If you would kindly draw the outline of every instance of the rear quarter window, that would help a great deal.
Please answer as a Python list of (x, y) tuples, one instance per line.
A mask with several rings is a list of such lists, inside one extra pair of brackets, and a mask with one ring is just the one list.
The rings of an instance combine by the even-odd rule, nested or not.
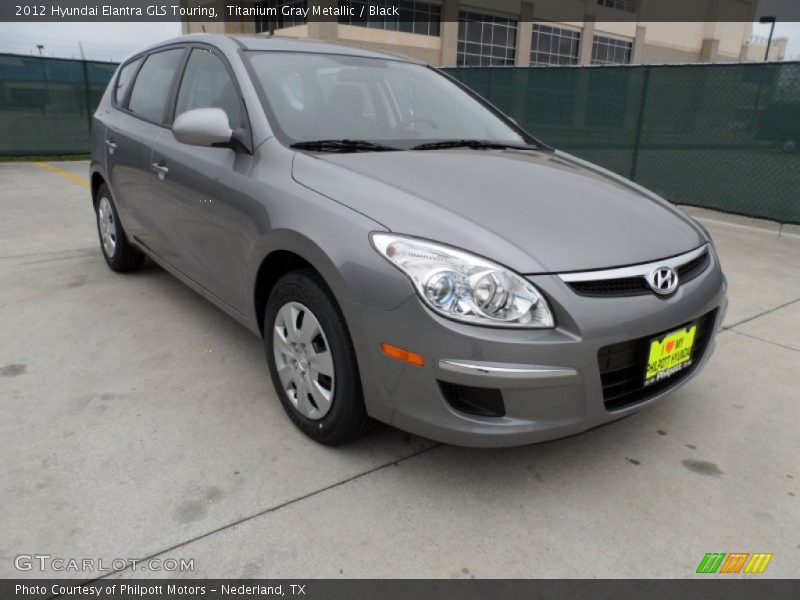
[(120, 70), (114, 90), (114, 100), (116, 104), (122, 106), (133, 78), (139, 66), (142, 62), (144, 58), (138, 58), (123, 66)]

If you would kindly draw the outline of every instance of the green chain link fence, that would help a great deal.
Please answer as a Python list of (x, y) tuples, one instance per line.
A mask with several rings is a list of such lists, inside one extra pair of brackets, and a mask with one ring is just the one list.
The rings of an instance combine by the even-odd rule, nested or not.
[(81, 154), (89, 152), (89, 135), (90, 119), (117, 65), (109, 63), (9, 55), (0, 55), (0, 156), (50, 155), (59, 154)]
[[(791, 223), (800, 223), (800, 63), (662, 66), (457, 68), (444, 70), (480, 93), (545, 142), (626, 176), (672, 201)], [(115, 64), (0, 54), (0, 155), (80, 154), (89, 152), (89, 124), (91, 115), (115, 69)]]
[(526, 129), (549, 144), (607, 168), (633, 180), (676, 203), (700, 206), (788, 223), (800, 223), (800, 63), (660, 66), (458, 68), (445, 70), (517, 120)]

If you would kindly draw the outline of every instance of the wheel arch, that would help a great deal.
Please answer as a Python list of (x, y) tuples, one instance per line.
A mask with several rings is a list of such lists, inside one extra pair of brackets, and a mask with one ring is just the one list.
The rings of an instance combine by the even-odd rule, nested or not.
[(345, 293), (345, 282), (331, 259), (314, 242), (293, 232), (275, 232), (275, 239), (268, 249), (263, 252), (254, 276), (252, 288), (252, 304), (259, 333), (263, 336), (264, 326), (264, 312), (268, 298), (277, 281), (284, 275), (292, 271), (305, 268), (314, 271), (335, 297)]
[(104, 184), (108, 187), (110, 187), (106, 177), (97, 164), (93, 164), (90, 173), (90, 192), (93, 206), (96, 208), (97, 204), (97, 194), (100, 187)]

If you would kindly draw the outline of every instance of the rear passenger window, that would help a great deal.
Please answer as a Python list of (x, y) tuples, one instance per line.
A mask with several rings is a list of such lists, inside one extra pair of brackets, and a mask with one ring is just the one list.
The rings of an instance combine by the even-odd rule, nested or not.
[(124, 100), (130, 86), (131, 81), (143, 59), (139, 58), (122, 67), (118, 76), (114, 92), (114, 99), (117, 104), (121, 105)]
[(128, 107), (129, 110), (137, 115), (154, 122), (163, 124), (171, 87), (175, 73), (183, 55), (184, 50), (180, 48), (158, 52), (147, 57), (134, 83)]
[(175, 116), (192, 109), (201, 108), (219, 108), (226, 111), (231, 129), (239, 128), (240, 122), (241, 102), (235, 86), (224, 63), (213, 52), (203, 49), (194, 49), (191, 54), (186, 66), (177, 100)]

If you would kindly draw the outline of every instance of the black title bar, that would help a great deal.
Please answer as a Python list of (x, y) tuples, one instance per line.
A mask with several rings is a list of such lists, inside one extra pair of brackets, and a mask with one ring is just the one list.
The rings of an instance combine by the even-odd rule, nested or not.
[[(149, 0), (36, 0), (29, 2), (18, 0), (3, 0), (0, 4), (0, 22), (142, 22), (175, 21), (210, 22), (293, 19), (312, 22), (342, 19), (364, 21), (415, 21), (424, 13), (409, 10), (397, 0), (323, 0), (258, 2), (254, 0), (175, 0), (164, 2)], [(779, 22), (800, 21), (800, 0), (697, 0), (692, 2), (667, 0), (589, 0), (566, 2), (562, 0), (537, 0), (532, 3), (519, 3), (519, 13), (504, 15), (509, 18), (548, 21), (578, 22), (587, 20), (621, 22), (749, 22), (773, 17)], [(417, 6), (432, 5), (440, 21), (458, 21), (459, 3), (445, 4), (440, 0), (417, 0)], [(479, 12), (482, 5), (499, 15), (491, 2), (474, 1), (468, 5), (463, 2), (463, 11)], [(514, 7), (514, 2), (507, 4), (507, 9)]]
[(800, 596), (800, 580), (731, 579), (721, 576), (711, 576), (706, 579), (684, 580), (372, 580), (315, 580), (164, 579), (160, 580), (132, 579), (102, 580), (83, 584), (80, 580), (60, 579), (0, 580), (0, 597), (4, 600), (43, 600), (53, 598), (64, 600), (84, 600), (91, 598), (98, 600), (187, 600), (191, 599), (218, 600), (236, 598), (267, 600), (275, 598), (298, 600), (424, 600), (443, 599), (474, 600), (571, 599), (594, 598), (600, 600), (624, 598), (678, 598), (682, 600), (730, 600), (747, 599), (794, 600)]

